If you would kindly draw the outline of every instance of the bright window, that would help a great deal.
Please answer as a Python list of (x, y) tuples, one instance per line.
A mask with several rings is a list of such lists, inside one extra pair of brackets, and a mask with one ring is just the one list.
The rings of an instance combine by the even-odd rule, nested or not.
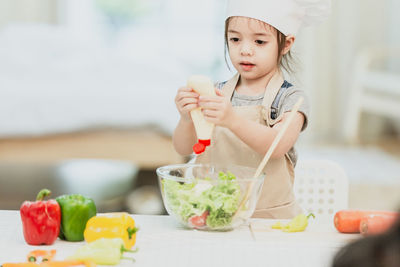
[(120, 0), (60, 0), (59, 16), (61, 23), (71, 29), (78, 38), (89, 38), (97, 40), (99, 45), (106, 45), (112, 53), (116, 51), (120, 54), (135, 61), (144, 60), (165, 66), (179, 66), (182, 70), (182, 75), (189, 75), (195, 73), (209, 75), (215, 80), (227, 75), (227, 69), (224, 58), (223, 37), (223, 28), (225, 1), (205, 0)]

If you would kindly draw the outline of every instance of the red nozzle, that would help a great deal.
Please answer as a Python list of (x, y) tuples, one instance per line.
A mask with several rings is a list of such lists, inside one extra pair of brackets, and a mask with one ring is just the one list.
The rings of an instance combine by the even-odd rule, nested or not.
[(200, 154), (205, 151), (206, 147), (210, 145), (210, 139), (203, 140), (199, 139), (197, 143), (193, 146), (193, 150), (195, 153), (196, 154)]
[(200, 143), (196, 143), (193, 147), (193, 152), (194, 150), (195, 154), (200, 154), (205, 151), (206, 146), (204, 144)]
[(204, 140), (200, 139), (199, 138), (198, 143), (204, 144), (202, 145), (207, 146), (209, 146), (211, 142), (210, 143), (210, 139), (202, 139)]

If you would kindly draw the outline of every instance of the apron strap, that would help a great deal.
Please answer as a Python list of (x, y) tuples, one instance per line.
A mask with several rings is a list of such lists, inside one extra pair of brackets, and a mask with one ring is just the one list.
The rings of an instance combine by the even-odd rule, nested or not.
[(278, 113), (279, 103), (281, 98), (283, 94), (286, 89), (292, 86), (293, 85), (286, 81), (285, 80), (278, 92), (271, 106), (270, 118), (273, 120), (277, 119), (278, 117)]
[(279, 92), (284, 82), (283, 76), (282, 75), (280, 71), (277, 71), (273, 76), (269, 82), (266, 88), (262, 104), (263, 108), (262, 111), (263, 119), (270, 125), (272, 124), (271, 117), (271, 107)]
[(224, 83), (221, 89), (224, 93), (225, 94), (230, 97), (231, 100), (233, 93), (235, 89), (240, 76), (239, 73), (236, 73), (231, 79)]
[[(272, 77), (266, 87), (264, 96), (262, 104), (263, 108), (262, 109), (262, 114), (263, 118), (267, 123), (271, 125), (271, 121), (277, 118), (271, 115), (272, 106), (275, 102), (279, 103), (279, 100), (283, 90), (279, 90), (284, 86), (284, 80), (280, 71), (278, 70)], [(221, 89), (227, 96), (232, 97), (237, 84), (240, 77), (239, 73), (236, 73), (232, 78), (223, 84)]]

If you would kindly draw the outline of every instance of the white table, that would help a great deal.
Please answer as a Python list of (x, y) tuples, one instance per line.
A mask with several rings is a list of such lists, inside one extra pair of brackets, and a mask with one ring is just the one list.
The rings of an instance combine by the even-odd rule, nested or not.
[[(185, 229), (168, 216), (158, 216), (132, 215), (140, 229), (137, 235), (137, 245), (139, 249), (138, 253), (132, 254), (136, 260), (136, 264), (126, 260), (121, 260), (121, 266), (199, 266), (203, 267), (218, 266), (271, 266), (275, 267), (286, 266), (328, 267), (338, 249), (359, 236), (354, 234), (340, 234), (329, 224), (318, 224), (318, 221), (311, 222), (305, 232), (293, 233), (285, 233), (278, 230), (272, 230), (268, 227), (275, 221), (271, 220), (252, 219), (253, 235), (248, 226), (244, 226), (229, 232), (208, 232)], [(19, 211), (8, 211), (0, 210), (0, 264), (6, 262), (23, 262), (29, 251), (36, 249), (57, 249), (56, 260), (62, 260), (73, 253), (75, 249), (84, 244), (84, 242), (69, 242), (58, 240), (51, 246), (31, 246), (26, 244), (23, 237)]]

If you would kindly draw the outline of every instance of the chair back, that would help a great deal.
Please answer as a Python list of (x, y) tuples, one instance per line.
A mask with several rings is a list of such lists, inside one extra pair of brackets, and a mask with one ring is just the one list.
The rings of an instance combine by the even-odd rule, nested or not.
[(300, 160), (297, 164), (295, 170), (294, 192), (298, 202), (306, 214), (312, 213), (321, 220), (327, 221), (332, 220), (335, 213), (339, 210), (348, 208), (348, 181), (347, 176), (342, 167), (333, 161), (323, 160)]

